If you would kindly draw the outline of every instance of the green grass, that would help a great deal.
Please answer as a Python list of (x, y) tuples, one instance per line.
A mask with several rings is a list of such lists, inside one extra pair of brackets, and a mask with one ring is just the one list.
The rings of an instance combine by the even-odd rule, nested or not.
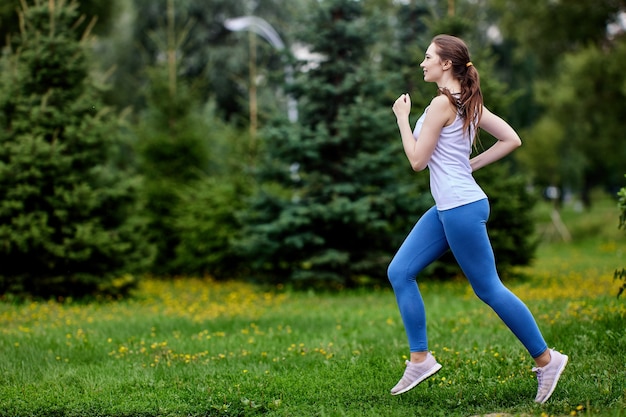
[(563, 212), (563, 218), (575, 238), (571, 244), (554, 240), (540, 246), (535, 264), (519, 270), (525, 278), (507, 283), (532, 309), (549, 344), (568, 354), (571, 360), (550, 402), (540, 406), (533, 402), (537, 383), (530, 369), (534, 365), (523, 348), (491, 311), (475, 298), (464, 281), (421, 284), (429, 318), (430, 347), (444, 367), (440, 372), (407, 394), (394, 398), (388, 392), (402, 374), (408, 346), (392, 292), (386, 288), (375, 291), (349, 291), (333, 294), (291, 292), (281, 289), (266, 289), (239, 283), (219, 283), (196, 279), (182, 279), (171, 282), (146, 280), (134, 298), (115, 303), (31, 302), (22, 304), (0, 303), (0, 416), (469, 416), (494, 414), (528, 416), (626, 416), (626, 300), (615, 297), (619, 284), (612, 279), (612, 270), (626, 265), (624, 232), (613, 233), (607, 220), (597, 220), (611, 204), (607, 199), (590, 213)]

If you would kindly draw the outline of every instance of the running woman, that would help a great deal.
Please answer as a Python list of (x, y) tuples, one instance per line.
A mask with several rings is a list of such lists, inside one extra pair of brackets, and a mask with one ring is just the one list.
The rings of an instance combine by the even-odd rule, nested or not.
[[(395, 255), (388, 268), (388, 276), (394, 291), (409, 343), (410, 355), (403, 377), (390, 391), (394, 395), (405, 393), (439, 370), (441, 366), (428, 350), (424, 304), (417, 283), (418, 273), (450, 249), (477, 296), (492, 308), (524, 346), (537, 365), (532, 370), (537, 373), (538, 389), (535, 401), (542, 404), (550, 398), (567, 363), (568, 357), (548, 347), (531, 312), (521, 300), (503, 285), (497, 273), (493, 251), (486, 229), (490, 208), (487, 196), (473, 178), (473, 172), (504, 157), (521, 145), (520, 137), (508, 123), (484, 107), (478, 72), (470, 60), (469, 51), (463, 40), (449, 35), (438, 35), (431, 41), (421, 65), (425, 82), (435, 82), (439, 90), (412, 130), (409, 121), (411, 102), (409, 94), (402, 94), (393, 105), (405, 153), (413, 169), (420, 172), (428, 166), (430, 177), (430, 189), (436, 204), (420, 218)], [(483, 129), (498, 140), (483, 153), (469, 159), (478, 129)]]

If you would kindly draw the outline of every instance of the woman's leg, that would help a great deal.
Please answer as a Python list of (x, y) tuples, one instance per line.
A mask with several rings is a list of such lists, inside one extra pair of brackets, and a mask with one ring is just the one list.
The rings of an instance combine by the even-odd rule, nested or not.
[(416, 280), (417, 274), (449, 249), (435, 206), (422, 216), (404, 241), (388, 267), (388, 277), (393, 288), (408, 339), (410, 352), (427, 352), (426, 318), (424, 304)]
[(547, 350), (547, 346), (532, 314), (524, 303), (502, 284), (497, 272), (493, 250), (487, 233), (486, 224), (489, 214), (489, 204), (487, 198), (479, 201), (456, 208), (439, 212), (450, 248), (477, 296), (492, 308), (522, 343), (534, 359), (540, 356)]

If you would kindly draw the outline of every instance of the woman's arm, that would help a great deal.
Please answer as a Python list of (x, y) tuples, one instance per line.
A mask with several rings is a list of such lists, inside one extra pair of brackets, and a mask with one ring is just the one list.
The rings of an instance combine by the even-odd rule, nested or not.
[(409, 116), (411, 104), (410, 98), (408, 94), (403, 94), (394, 103), (393, 110), (397, 118), (397, 121), (400, 132), (405, 153), (414, 171), (420, 171), (426, 168), (434, 150), (443, 127), (450, 123), (450, 118), (455, 116), (451, 105), (447, 97), (441, 95), (436, 97), (432, 100), (425, 117), (418, 139), (415, 140), (409, 121)]
[(479, 127), (492, 135), (497, 139), (496, 143), (484, 152), (471, 159), (470, 164), (473, 172), (500, 159), (507, 155), (520, 146), (522, 142), (518, 135), (515, 131), (508, 123), (498, 116), (490, 112), (487, 108), (483, 107), (482, 117), (478, 125)]

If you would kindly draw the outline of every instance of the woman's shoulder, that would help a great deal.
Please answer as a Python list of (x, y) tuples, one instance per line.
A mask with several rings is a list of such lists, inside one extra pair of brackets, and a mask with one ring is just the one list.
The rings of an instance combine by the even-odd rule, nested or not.
[(448, 105), (451, 104), (449, 100), (446, 95), (441, 94), (434, 97), (433, 98), (430, 103), (430, 106), (435, 106), (440, 108)]
[(457, 115), (457, 110), (455, 106), (453, 106), (448, 97), (442, 94), (437, 96), (432, 99), (428, 108), (430, 110), (437, 114), (441, 117), (445, 119), (444, 125), (446, 126), (452, 123), (456, 119)]

